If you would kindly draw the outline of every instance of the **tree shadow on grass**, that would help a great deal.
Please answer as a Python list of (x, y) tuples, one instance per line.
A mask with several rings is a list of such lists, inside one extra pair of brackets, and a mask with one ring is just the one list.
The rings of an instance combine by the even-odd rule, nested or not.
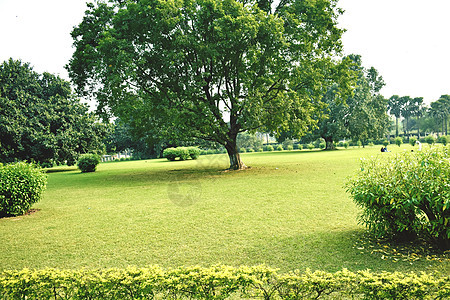
[(336, 231), (312, 233), (283, 238), (274, 237), (268, 240), (263, 244), (257, 244), (248, 249), (246, 254), (253, 261), (273, 267), (286, 271), (298, 269), (302, 271), (308, 268), (312, 270), (321, 270), (331, 272), (335, 272), (344, 268), (354, 271), (370, 269), (375, 272), (387, 271), (391, 272), (398, 271), (406, 272), (413, 271), (417, 272), (424, 271), (431, 267), (433, 269), (440, 264), (448, 264), (443, 268), (448, 268), (449, 261), (431, 261), (424, 258), (413, 261), (407, 259), (403, 260), (385, 256), (381, 253), (372, 251), (369, 246), (371, 242), (367, 242), (365, 246), (361, 246), (361, 240), (366, 238), (363, 230), (351, 230), (347, 231)]
[(76, 171), (77, 169), (77, 167), (65, 167), (63, 168), (47, 169), (44, 171), (47, 173), (58, 173), (69, 172)]

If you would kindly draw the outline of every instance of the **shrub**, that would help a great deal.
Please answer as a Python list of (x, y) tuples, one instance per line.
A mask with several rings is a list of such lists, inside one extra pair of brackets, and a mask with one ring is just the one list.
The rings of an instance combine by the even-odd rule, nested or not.
[(268, 152), (273, 151), (274, 151), (274, 150), (273, 146), (269, 145), (266, 146), (266, 151), (270, 151)]
[(395, 141), (395, 144), (399, 147), (402, 145), (403, 141), (403, 139), (399, 136), (397, 137), (396, 137), (394, 141)]
[(429, 135), (425, 137), (425, 142), (431, 146), (431, 145), (435, 143), (435, 138), (433, 136)]
[(47, 177), (40, 168), (33, 164), (22, 162), (4, 165), (0, 165), (0, 217), (7, 216), (15, 216), (24, 214), (30, 209), (32, 205), (40, 200), (42, 193), (45, 189), (47, 180)]
[(283, 151), (283, 149), (282, 145), (278, 145), (276, 148), (277, 151)]
[(247, 151), (247, 149), (245, 148), (240, 148), (239, 153), (246, 153)]
[(196, 147), (179, 147), (175, 148), (168, 148), (164, 149), (163, 153), (163, 157), (168, 159), (170, 161), (175, 161), (177, 157), (181, 160), (186, 160), (190, 158), (193, 159), (197, 159), (200, 155), (201, 153), (206, 154), (214, 154), (215, 152), (214, 150), (210, 150), (206, 151), (200, 149)]
[(387, 140), (384, 140), (382, 143), (384, 147), (388, 147), (386, 146), (390, 144), (391, 143)]
[(353, 179), (348, 181), (347, 188), (356, 204), (362, 208), (362, 214), (359, 221), (367, 226), (369, 230), (379, 236), (410, 237), (417, 235), (432, 240), (440, 249), (450, 249), (450, 161), (450, 149), (446, 148), (417, 152), (408, 152), (392, 156), (367, 160), (362, 160), (360, 173)]
[(347, 149), (349, 147), (349, 143), (348, 142), (344, 142), (343, 144), (345, 149)]
[(288, 149), (290, 145), (291, 146), (293, 147), (294, 143), (293, 144), (293, 140), (290, 139), (286, 139), (286, 140), (282, 142), (282, 146), (284, 150), (290, 150)]
[(259, 152), (263, 152), (263, 148), (259, 148), (257, 151)]
[[(97, 165), (100, 163), (101, 159), (99, 155), (95, 154), (85, 154), (80, 156), (77, 163), (78, 167), (81, 171), (82, 173), (91, 172), (95, 172)], [(117, 158), (115, 161), (119, 161)]]
[(288, 145), (286, 150), (290, 151), (294, 150), (294, 149), (293, 145)]
[(307, 146), (307, 147), (309, 150), (313, 150), (314, 149), (314, 145), (311, 143), (310, 142)]
[(446, 136), (442, 136), (439, 138), (439, 142), (443, 144), (445, 146), (447, 145), (448, 141), (448, 137)]
[(249, 299), (447, 299), (450, 295), (449, 276), (436, 273), (391, 273), (387, 272), (373, 273), (366, 271), (351, 272), (346, 269), (333, 273), (306, 270), (305, 272), (295, 271), (283, 274), (264, 266), (243, 267), (216, 266), (208, 268), (198, 267), (182, 267), (168, 270), (155, 266), (143, 268), (130, 267), (123, 269), (90, 270), (86, 269), (75, 271), (51, 269), (35, 270), (1, 271), (0, 276), (0, 298), (5, 299), (238, 299), (242, 298)]
[(321, 142), (319, 145), (320, 150), (321, 149), (325, 149), (326, 145), (326, 143), (325, 142)]
[(415, 146), (417, 139), (414, 137), (412, 137), (409, 139), (409, 143), (411, 146)]
[(362, 143), (359, 139), (356, 144), (358, 147), (359, 149), (362, 145)]
[(198, 158), (200, 155), (200, 149), (196, 147), (188, 147), (188, 150), (190, 158), (194, 160), (198, 159)]
[(256, 151), (252, 148), (248, 148), (247, 151), (248, 152), (254, 152)]
[(301, 144), (297, 144), (296, 143), (297, 147), (296, 149), (301, 150), (303, 149), (303, 145)]

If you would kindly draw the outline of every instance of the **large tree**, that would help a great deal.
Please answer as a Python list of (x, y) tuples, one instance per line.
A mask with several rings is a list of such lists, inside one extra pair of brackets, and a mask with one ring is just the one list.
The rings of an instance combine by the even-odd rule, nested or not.
[(323, 102), (327, 105), (323, 110), (325, 118), (319, 122), (318, 127), (314, 132), (316, 137), (322, 137), (326, 142), (326, 149), (330, 150), (335, 148), (334, 144), (338, 139), (347, 138), (352, 138), (364, 142), (370, 138), (378, 138), (382, 136), (387, 129), (388, 123), (386, 101), (379, 93), (381, 89), (385, 84), (382, 77), (374, 67), (366, 69), (362, 66), (361, 55), (351, 55), (346, 58), (352, 62), (350, 68), (357, 80), (353, 94), (346, 98), (340, 99), (339, 89), (337, 83), (331, 86), (323, 98)]
[(0, 64), (0, 162), (10, 162), (20, 160), (33, 160), (45, 165), (50, 165), (54, 163), (73, 163), (79, 154), (100, 148), (102, 144), (102, 139), (106, 131), (106, 127), (96, 121), (96, 117), (88, 112), (88, 108), (72, 95), (70, 83), (57, 76), (47, 73), (40, 74), (34, 71), (30, 65), (17, 60), (10, 59)]
[(272, 11), (272, 1), (203, 0), (177, 1), (154, 0), (126, 1), (113, 0), (89, 5), (83, 20), (72, 32), (75, 52), (68, 66), (68, 71), (79, 92), (85, 96), (91, 96), (99, 101), (99, 112), (109, 112), (129, 123), (130, 118), (141, 129), (169, 139), (198, 138), (219, 143), (227, 149), (231, 169), (246, 168), (239, 156), (236, 140), (239, 133), (261, 129), (276, 134), (282, 130), (294, 132), (299, 137), (317, 121), (313, 117), (318, 113), (320, 100), (327, 86), (339, 76), (340, 86), (346, 88), (344, 72), (347, 68), (333, 60), (341, 51), (341, 35), (343, 31), (337, 27), (337, 17), (342, 11), (336, 7), (336, 0), (318, 0), (314, 1), (292, 0), (283, 1)]

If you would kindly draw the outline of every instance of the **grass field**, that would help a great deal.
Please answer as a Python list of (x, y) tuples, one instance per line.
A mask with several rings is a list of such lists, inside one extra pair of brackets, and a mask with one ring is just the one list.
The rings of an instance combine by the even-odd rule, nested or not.
[[(370, 269), (374, 271), (433, 271), (450, 272), (449, 253), (434, 257), (416, 256), (413, 250), (407, 250), (407, 256), (392, 256), (391, 245), (372, 243), (364, 240), (364, 230), (357, 222), (358, 210), (343, 188), (346, 178), (357, 172), (360, 158), (381, 155), (377, 146), (328, 152), (320, 151), (304, 151), (249, 153), (242, 155), (244, 162), (253, 168), (244, 171), (224, 172), (228, 165), (227, 155), (214, 155), (202, 156), (196, 161), (171, 162), (161, 159), (100, 164), (96, 173), (82, 174), (76, 168), (60, 167), (49, 173), (48, 184), (43, 200), (33, 207), (40, 210), (27, 216), (0, 219), (0, 269), (42, 268), (47, 267), (70, 268), (96, 268), (157, 265), (168, 267), (225, 264), (234, 266), (264, 264), (285, 271), (296, 269), (335, 271), (347, 268), (351, 270)], [(390, 146), (392, 151), (409, 151), (408, 145), (401, 148)]]

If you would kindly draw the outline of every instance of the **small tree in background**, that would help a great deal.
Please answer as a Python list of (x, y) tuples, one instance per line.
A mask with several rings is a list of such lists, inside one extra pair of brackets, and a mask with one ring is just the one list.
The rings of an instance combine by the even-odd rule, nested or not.
[(399, 147), (402, 145), (403, 141), (403, 139), (399, 136), (395, 138), (395, 144)]

